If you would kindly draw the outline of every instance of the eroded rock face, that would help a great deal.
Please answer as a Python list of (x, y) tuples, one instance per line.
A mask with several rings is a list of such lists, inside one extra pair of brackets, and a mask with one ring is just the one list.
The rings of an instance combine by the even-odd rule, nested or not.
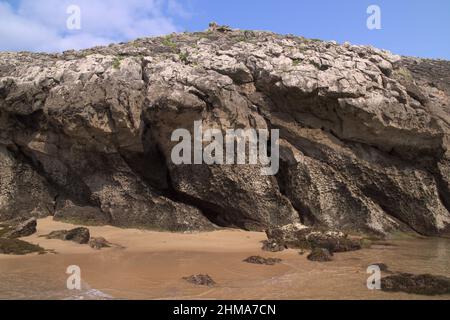
[(267, 265), (274, 265), (280, 263), (281, 263), (282, 260), (277, 258), (266, 258), (259, 256), (251, 256), (242, 261), (252, 264)]
[[(0, 53), (0, 220), (23, 217), (52, 215), (61, 219), (165, 229), (174, 231), (211, 230), (214, 224), (256, 230), (299, 223), (342, 230), (383, 235), (396, 230), (413, 231), (426, 235), (442, 235), (450, 232), (450, 165), (448, 149), (450, 116), (449, 62), (404, 58), (373, 48), (316, 41), (264, 32), (241, 31), (215, 28), (205, 33), (186, 33), (160, 38), (139, 39), (130, 43), (60, 54)], [(281, 168), (277, 176), (262, 176), (257, 165), (174, 165), (171, 160), (173, 130), (183, 128), (193, 132), (193, 121), (201, 121), (203, 128), (226, 129), (280, 129)]]
[(111, 247), (111, 243), (108, 242), (105, 238), (101, 237), (91, 237), (88, 243), (90, 247), (96, 250), (101, 250), (102, 248), (106, 248)]

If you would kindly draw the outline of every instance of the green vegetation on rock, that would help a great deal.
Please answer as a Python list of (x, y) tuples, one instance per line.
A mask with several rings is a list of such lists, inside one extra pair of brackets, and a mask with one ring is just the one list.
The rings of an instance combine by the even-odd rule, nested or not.
[(36, 245), (17, 239), (10, 239), (0, 238), (0, 254), (17, 255), (23, 255), (33, 253), (37, 253), (42, 254), (46, 253), (46, 250), (38, 245)]
[(177, 48), (177, 44), (173, 41), (172, 42), (171, 36), (168, 36), (163, 39), (162, 44), (167, 47), (169, 47), (173, 49)]
[(10, 226), (6, 225), (0, 225), (0, 238), (2, 237), (8, 233), (14, 230), (15, 229)]

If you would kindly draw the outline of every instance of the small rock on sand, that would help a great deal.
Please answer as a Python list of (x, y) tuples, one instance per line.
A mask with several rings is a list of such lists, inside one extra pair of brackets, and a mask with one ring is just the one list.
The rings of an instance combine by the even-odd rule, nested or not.
[(328, 249), (322, 248), (314, 248), (311, 252), (307, 257), (307, 259), (311, 261), (324, 262), (332, 261), (332, 255)]
[(281, 262), (283, 260), (276, 258), (266, 258), (259, 256), (251, 256), (244, 260), (244, 262), (251, 263), (251, 264), (270, 265), (274, 265)]
[(88, 228), (82, 227), (81, 227), (69, 230), (60, 230), (54, 231), (44, 237), (48, 238), (46, 239), (58, 239), (68, 241), (72, 241), (81, 244), (87, 244), (89, 241), (90, 237), (90, 233)]
[(278, 244), (290, 248), (304, 249), (323, 248), (328, 249), (331, 253), (338, 252), (342, 252), (359, 250), (362, 248), (361, 244), (361, 240), (353, 239), (349, 238), (345, 233), (337, 230), (328, 230), (324, 229), (307, 227), (297, 223), (298, 224), (291, 224), (281, 227), (271, 228), (266, 231), (267, 238), (272, 241), (274, 241)]
[(111, 243), (108, 242), (105, 238), (101, 237), (92, 237), (89, 241), (89, 246), (94, 249), (99, 250), (106, 247), (111, 247)]
[(86, 244), (88, 243), (90, 238), (90, 234), (89, 229), (88, 229), (84, 227), (80, 227), (68, 231), (68, 232), (65, 237), (65, 240), (68, 240), (82, 244)]
[(13, 230), (6, 234), (4, 235), (6, 236), (3, 237), (12, 239), (30, 236), (36, 232), (37, 222), (36, 218), (33, 217), (17, 225)]
[(209, 275), (197, 274), (199, 275), (192, 275), (188, 277), (183, 277), (183, 279), (192, 284), (197, 285), (213, 287), (216, 283)]

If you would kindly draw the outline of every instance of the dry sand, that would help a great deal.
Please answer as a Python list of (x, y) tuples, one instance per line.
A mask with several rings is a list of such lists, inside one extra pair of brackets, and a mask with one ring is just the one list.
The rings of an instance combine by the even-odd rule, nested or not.
[[(374, 263), (386, 263), (393, 271), (450, 275), (449, 268), (450, 249), (449, 240), (438, 239), (397, 241), (395, 246), (377, 246), (362, 251), (336, 254), (333, 262), (324, 263), (310, 262), (296, 250), (288, 250), (278, 253), (269, 253), (261, 250), (261, 241), (265, 239), (265, 233), (225, 230), (203, 233), (181, 234), (130, 229), (123, 229), (107, 226), (89, 228), (93, 237), (101, 236), (123, 248), (115, 247), (97, 251), (88, 246), (60, 240), (50, 240), (40, 237), (55, 230), (75, 228), (74, 225), (54, 221), (50, 218), (38, 220), (38, 232), (24, 240), (55, 250), (57, 254), (14, 256), (0, 255), (0, 299), (7, 299), (93, 299), (110, 297), (120, 299), (429, 299), (427, 297), (398, 293), (394, 294), (368, 290), (366, 286), (367, 266)], [(70, 264), (80, 266), (83, 288), (82, 292), (66, 290), (67, 275), (65, 271)], [(201, 273), (208, 274), (218, 283), (213, 288), (196, 286), (183, 281), (183, 277)], [(273, 266), (247, 264), (241, 261), (252, 255), (279, 258), (283, 260), (281, 264)], [(450, 296), (439, 296), (432, 299), (450, 299)]]

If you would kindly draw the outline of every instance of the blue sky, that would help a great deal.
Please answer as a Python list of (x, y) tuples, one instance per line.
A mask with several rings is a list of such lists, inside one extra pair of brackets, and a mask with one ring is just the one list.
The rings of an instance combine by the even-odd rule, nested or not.
[[(269, 30), (285, 34), (290, 33), (307, 37), (341, 42), (348, 41), (355, 44), (367, 44), (391, 50), (395, 53), (416, 56), (450, 59), (450, 0), (340, 0), (226, 0), (222, 1), (210, 0), (25, 0), (0, 0), (0, 50), (58, 51), (73, 48), (77, 49), (111, 42), (124, 41), (143, 36), (165, 34), (176, 31), (197, 31), (205, 29), (210, 21), (216, 21), (221, 24), (227, 24), (235, 28), (248, 29)], [(70, 4), (80, 5), (81, 13), (81, 30), (67, 30), (66, 25), (67, 15), (66, 10)], [(369, 5), (378, 5), (381, 10), (382, 30), (370, 30), (365, 26), (368, 15), (366, 11)]]

